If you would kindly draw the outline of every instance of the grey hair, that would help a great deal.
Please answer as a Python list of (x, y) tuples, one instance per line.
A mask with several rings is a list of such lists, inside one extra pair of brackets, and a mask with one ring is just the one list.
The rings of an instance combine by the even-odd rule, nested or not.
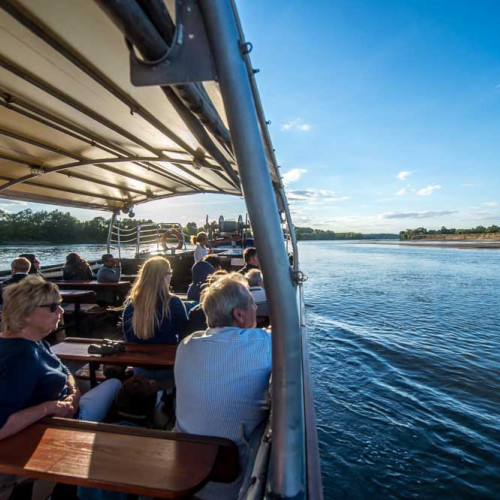
[(200, 302), (207, 319), (207, 323), (210, 328), (232, 326), (233, 322), (233, 308), (247, 309), (252, 298), (248, 287), (248, 283), (244, 277), (238, 273), (229, 273), (212, 282), (209, 286), (204, 289), (201, 294)]
[(246, 272), (245, 277), (248, 281), (250, 287), (253, 287), (258, 286), (260, 285), (258, 284), (263, 282), (263, 278), (262, 273), (259, 269), (252, 269), (247, 274)]

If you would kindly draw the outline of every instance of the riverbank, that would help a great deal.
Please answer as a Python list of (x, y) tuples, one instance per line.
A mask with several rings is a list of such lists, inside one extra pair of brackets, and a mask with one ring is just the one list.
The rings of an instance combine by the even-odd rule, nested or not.
[[(389, 245), (393, 246), (396, 245), (400, 246), (421, 247), (434, 247), (466, 249), (500, 249), (500, 241), (493, 241), (486, 243), (462, 243), (450, 241), (449, 243), (443, 243), (423, 242), (423, 239), (418, 241), (410, 242), (399, 242), (391, 243), (381, 242), (377, 242), (377, 245)], [(374, 244), (369, 242), (359, 242), (355, 244)]]
[(479, 241), (495, 241), (500, 242), (500, 233), (496, 232), (494, 233), (476, 233), (454, 234), (433, 234), (417, 235), (412, 238), (411, 241)]

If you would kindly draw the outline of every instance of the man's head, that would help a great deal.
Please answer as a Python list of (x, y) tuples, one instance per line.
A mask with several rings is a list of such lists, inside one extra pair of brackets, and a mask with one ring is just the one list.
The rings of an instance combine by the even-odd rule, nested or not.
[(258, 269), (252, 269), (247, 274), (246, 272), (245, 277), (248, 281), (249, 286), (252, 287), (262, 287), (263, 285), (263, 279), (262, 272)]
[(114, 267), (115, 263), (115, 260), (113, 254), (103, 254), (101, 259), (104, 266), (109, 267)]
[(31, 264), (29, 260), (23, 257), (19, 257), (21, 258), (14, 259), (11, 264), (11, 274), (14, 275), (17, 273), (28, 273), (31, 267)]
[(37, 257), (36, 254), (30, 253), (26, 253), (22, 254), (19, 254), (20, 259), (21, 257), (26, 259), (30, 262), (31, 266), (29, 272), (31, 274), (33, 274), (38, 273), (40, 266), (40, 262)]
[(241, 275), (237, 273), (231, 273), (222, 276), (217, 280), (212, 283), (202, 291), (200, 302), (205, 313), (208, 326), (212, 328), (221, 327), (234, 326), (247, 329), (256, 327), (256, 306), (253, 297), (248, 288), (248, 284), (245, 278)]
[(245, 263), (259, 267), (260, 266), (256, 248), (252, 247), (246, 248), (243, 255)]

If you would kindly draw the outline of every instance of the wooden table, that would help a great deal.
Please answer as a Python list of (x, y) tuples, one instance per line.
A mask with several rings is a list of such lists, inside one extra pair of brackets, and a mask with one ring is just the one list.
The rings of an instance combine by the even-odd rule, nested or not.
[(103, 339), (88, 339), (69, 337), (62, 342), (51, 347), (52, 352), (62, 360), (81, 361), (89, 364), (91, 386), (94, 387), (97, 383), (96, 376), (96, 372), (100, 364), (103, 363), (110, 365), (129, 366), (137, 366), (151, 368), (172, 368), (174, 365), (177, 345), (157, 344), (125, 344), (125, 351), (119, 352), (115, 354), (105, 356), (89, 354), (88, 351), (89, 344), (101, 344)]
[(122, 272), (121, 277), (121, 281), (127, 281), (133, 283), (136, 279), (138, 276), (138, 274), (123, 274)]
[(234, 481), (238, 474), (238, 458), (236, 445), (227, 439), (179, 434), (162, 431), (76, 421), (70, 419), (52, 418), (36, 423), (1, 442), (0, 451), (0, 472), (34, 478), (162, 498), (183, 498), (196, 492), (209, 480), (224, 482)]
[(91, 304), (96, 302), (96, 293), (91, 290), (60, 290), (60, 294), (64, 303), (71, 303), (75, 305), (75, 315), (80, 312), (80, 305), (83, 303)]
[(89, 281), (80, 281), (62, 280), (58, 280), (53, 282), (58, 286), (60, 290), (88, 290), (96, 292), (108, 290), (114, 290), (120, 293), (127, 293), (131, 287), (131, 283), (129, 281), (109, 282), (102, 282), (100, 283), (95, 280)]

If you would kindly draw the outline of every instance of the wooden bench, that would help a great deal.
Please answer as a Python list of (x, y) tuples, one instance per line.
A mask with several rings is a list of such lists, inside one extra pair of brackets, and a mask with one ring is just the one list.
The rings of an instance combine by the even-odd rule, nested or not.
[(162, 498), (183, 498), (193, 494), (204, 486), (208, 481), (233, 482), (239, 474), (237, 446), (227, 439), (87, 422), (58, 418), (49, 418), (37, 423), (2, 441), (0, 448), (0, 472), (33, 478)]

